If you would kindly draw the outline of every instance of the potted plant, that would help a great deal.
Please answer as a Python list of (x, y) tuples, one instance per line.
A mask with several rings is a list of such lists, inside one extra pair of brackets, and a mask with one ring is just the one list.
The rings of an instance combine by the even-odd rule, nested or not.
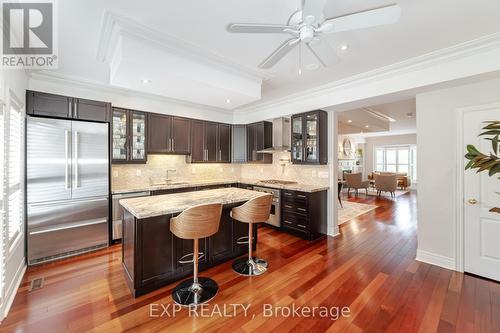
[[(486, 136), (485, 139), (491, 141), (492, 147), (492, 151), (490, 154), (481, 152), (473, 145), (467, 145), (467, 153), (465, 156), (469, 161), (465, 168), (466, 169), (477, 169), (477, 173), (482, 172), (488, 172), (490, 177), (500, 174), (500, 125), (500, 121), (488, 121), (483, 129), (485, 131), (478, 136)], [(495, 207), (489, 210), (491, 212), (500, 213), (500, 207)]]

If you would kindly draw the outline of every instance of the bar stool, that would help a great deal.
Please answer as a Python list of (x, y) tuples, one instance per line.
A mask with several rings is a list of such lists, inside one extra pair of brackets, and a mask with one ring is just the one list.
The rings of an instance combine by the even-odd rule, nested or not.
[(268, 263), (264, 260), (253, 256), (252, 250), (253, 236), (253, 224), (257, 223), (266, 222), (269, 218), (273, 195), (271, 194), (267, 194), (250, 200), (240, 206), (233, 208), (231, 212), (231, 216), (232, 218), (241, 222), (248, 223), (249, 230), (248, 233), (248, 242), (239, 242), (239, 244), (244, 244), (248, 243), (248, 257), (237, 258), (232, 265), (233, 270), (240, 275), (249, 276), (257, 276), (262, 274), (267, 271)]
[(193, 276), (193, 280), (186, 280), (177, 285), (172, 292), (172, 297), (175, 303), (184, 306), (194, 306), (205, 303), (214, 298), (218, 290), (218, 285), (214, 280), (204, 277), (198, 277), (198, 260), (203, 257), (205, 253), (200, 253), (198, 241), (201, 238), (205, 238), (217, 233), (221, 217), (222, 209), (222, 204), (207, 204), (203, 205), (194, 206), (185, 210), (177, 216), (170, 219), (170, 231), (176, 236), (182, 239), (192, 239), (194, 243), (193, 256), (192, 260), (184, 261), (181, 263), (192, 262), (194, 267)]

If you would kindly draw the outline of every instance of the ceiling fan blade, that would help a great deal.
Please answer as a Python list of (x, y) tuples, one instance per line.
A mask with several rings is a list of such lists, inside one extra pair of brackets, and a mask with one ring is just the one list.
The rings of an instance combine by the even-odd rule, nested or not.
[(352, 30), (383, 25), (396, 23), (400, 17), (401, 13), (401, 9), (399, 5), (393, 4), (391, 5), (385, 6), (373, 9), (370, 9), (348, 14), (327, 19), (318, 30), (318, 31), (326, 33), (332, 33)]
[(282, 44), (269, 56), (260, 64), (259, 63), (259, 68), (268, 69), (272, 67), (280, 60), (300, 43), (300, 38), (293, 38), (295, 39), (290, 39), (286, 41)]
[(310, 16), (314, 16), (315, 18), (315, 22), (322, 22), (324, 17), (324, 9), (326, 2), (326, 0), (304, 0), (303, 3), (302, 11), (302, 15), (303, 21), (306, 17)]
[(312, 53), (317, 59), (323, 67), (329, 67), (333, 65), (339, 61), (338, 57), (335, 50), (329, 45), (327, 41), (322, 38), (319, 39), (306, 44), (307, 46)]
[(286, 25), (270, 24), (263, 24), (241, 23), (232, 23), (227, 26), (227, 31), (234, 33), (288, 33), (284, 30), (293, 28)]

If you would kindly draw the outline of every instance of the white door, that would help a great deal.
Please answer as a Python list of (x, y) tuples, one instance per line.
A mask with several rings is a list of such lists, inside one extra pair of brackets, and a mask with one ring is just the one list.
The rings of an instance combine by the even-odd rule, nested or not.
[[(477, 169), (464, 171), (464, 223), (465, 245), (464, 249), (465, 271), (481, 276), (500, 281), (500, 214), (488, 211), (494, 207), (500, 207), (500, 180), (497, 176), (489, 177), (487, 172), (476, 173)], [(464, 112), (463, 140), (465, 144), (472, 144), (481, 152), (488, 154), (493, 151), (491, 141), (477, 135), (483, 132), (484, 122), (500, 120), (500, 108)]]

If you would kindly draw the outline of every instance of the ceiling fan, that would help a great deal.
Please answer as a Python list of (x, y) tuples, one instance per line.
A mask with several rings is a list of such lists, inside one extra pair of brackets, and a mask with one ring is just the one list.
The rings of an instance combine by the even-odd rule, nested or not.
[(324, 19), (323, 10), (327, 0), (301, 0), (301, 7), (291, 15), (286, 25), (274, 24), (240, 23), (231, 23), (227, 26), (227, 30), (232, 33), (268, 33), (287, 34), (293, 37), (284, 42), (263, 61), (258, 66), (263, 69), (268, 69), (272, 67), (287, 54), (297, 46), (302, 43), (309, 49), (322, 66), (327, 67), (332, 65), (338, 61), (336, 53), (329, 44), (323, 40), (325, 34), (333, 33), (389, 24), (395, 23), (399, 19), (401, 11), (397, 4), (393, 4)]

